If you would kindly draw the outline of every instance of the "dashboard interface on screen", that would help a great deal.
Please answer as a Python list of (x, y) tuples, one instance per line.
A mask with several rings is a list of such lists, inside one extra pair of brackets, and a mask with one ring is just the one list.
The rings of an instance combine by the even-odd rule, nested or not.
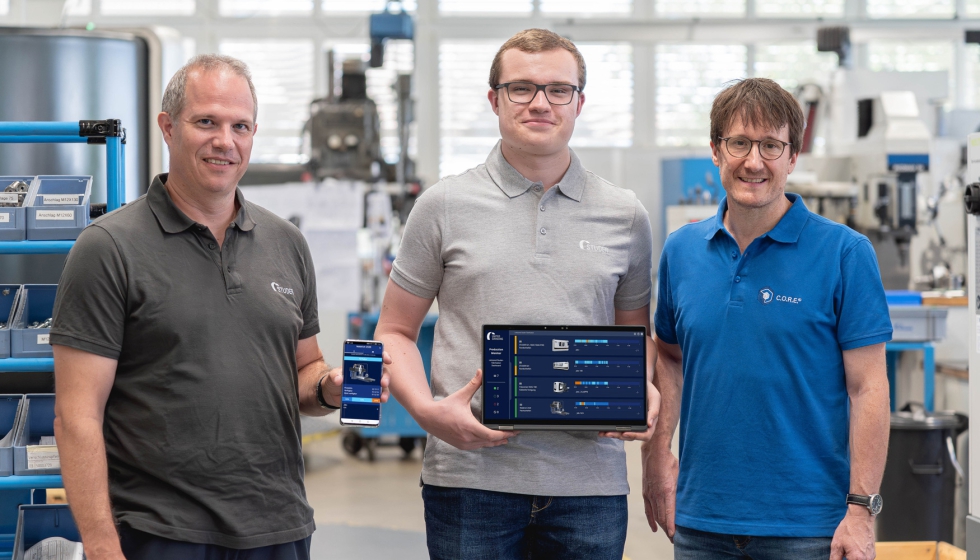
[(645, 422), (646, 376), (646, 330), (643, 326), (620, 327), (503, 326), (488, 325), (484, 327), (484, 400), (483, 423), (494, 426), (549, 427), (595, 429), (642, 428)]
[(344, 376), (342, 389), (341, 422), (347, 424), (377, 425), (380, 419), (381, 397), (382, 393), (381, 380), (383, 372), (383, 347), (380, 342), (370, 341), (347, 340), (344, 346), (343, 366)]

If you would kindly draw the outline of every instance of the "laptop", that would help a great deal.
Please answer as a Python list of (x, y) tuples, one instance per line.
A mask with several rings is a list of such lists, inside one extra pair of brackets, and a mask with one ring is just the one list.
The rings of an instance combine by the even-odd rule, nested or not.
[(483, 424), (492, 429), (521, 430), (646, 431), (646, 328), (642, 326), (552, 326), (530, 325), (483, 325)]

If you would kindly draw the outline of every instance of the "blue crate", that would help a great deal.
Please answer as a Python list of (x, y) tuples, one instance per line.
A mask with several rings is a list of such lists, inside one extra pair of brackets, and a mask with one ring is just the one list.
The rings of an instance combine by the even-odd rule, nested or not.
[(11, 438), (5, 446), (0, 446), (0, 477), (6, 477), (13, 474), (13, 453), (12, 440), (17, 428), (17, 422), (21, 416), (20, 412), (24, 402), (24, 395), (14, 395), (4, 394), (0, 396), (0, 438), (5, 437), (9, 432), (13, 432)]
[[(0, 241), (22, 241), (26, 239), (26, 208), (23, 206), (19, 207), (0, 207)], [(34, 176), (0, 176), (0, 195), (7, 194), (2, 192), (9, 184), (15, 181), (23, 181), (32, 185), (35, 178)], [(25, 206), (27, 201), (25, 196)]]
[[(0, 323), (8, 323), (11, 318), (14, 306), (20, 285), (0, 285)], [(0, 359), (9, 358), (11, 346), (10, 339), (11, 328), (0, 329)]]
[(13, 548), (12, 560), (23, 560), (26, 552), (30, 547), (47, 538), (56, 537), (61, 537), (71, 541), (81, 542), (81, 536), (68, 506), (63, 504), (47, 504), (43, 505), (19, 505), (18, 518)]
[[(26, 202), (27, 206), (27, 240), (74, 240), (89, 223), (92, 176), (50, 175), (41, 175), (36, 178), (31, 194)], [(69, 199), (77, 199), (77, 203), (71, 203)]]
[(50, 358), (54, 356), (49, 342), (50, 328), (32, 329), (27, 328), (32, 322), (42, 322), (52, 317), (54, 302), (57, 291), (57, 284), (26, 284), (21, 287), (20, 294), (10, 329), (10, 356), (16, 358)]
[(29, 452), (29, 447), (38, 445), (42, 436), (54, 436), (55, 394), (26, 394), (25, 402), (21, 409), (21, 416), (13, 442), (14, 475), (37, 475), (60, 474), (60, 468), (31, 468), (28, 460)]

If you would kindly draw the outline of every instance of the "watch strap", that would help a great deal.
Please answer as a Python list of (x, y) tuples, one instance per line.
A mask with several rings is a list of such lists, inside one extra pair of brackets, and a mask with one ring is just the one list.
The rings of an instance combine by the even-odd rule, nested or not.
[(871, 501), (871, 496), (866, 495), (854, 494), (847, 494), (846, 499), (846, 504), (851, 504), (860, 505), (866, 507), (870, 507)]
[(327, 376), (326, 374), (319, 379), (317, 383), (315, 392), (317, 401), (320, 407), (324, 409), (334, 410), (338, 410), (341, 408), (339, 406), (335, 406), (328, 404), (325, 400), (322, 389), (322, 382)]

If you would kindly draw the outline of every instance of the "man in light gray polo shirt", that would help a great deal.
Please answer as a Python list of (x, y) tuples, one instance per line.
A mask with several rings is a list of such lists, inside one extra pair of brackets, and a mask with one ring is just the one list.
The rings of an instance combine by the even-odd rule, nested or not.
[[(502, 45), (491, 67), (489, 101), (499, 120), (501, 139), (484, 164), (431, 186), (419, 199), (409, 219), (383, 303), (377, 334), (392, 356), (392, 392), (429, 434), (422, 475), (428, 545), (431, 558), (501, 559), (554, 558), (621, 559), (626, 538), (628, 481), (622, 440), (648, 439), (652, 432), (619, 434), (576, 432), (504, 432), (487, 429), (478, 421), (480, 376), (482, 324), (649, 325), (652, 269), (651, 231), (648, 214), (632, 192), (614, 186), (585, 170), (567, 144), (584, 102), (585, 64), (573, 43), (551, 32), (532, 29), (519, 33)], [(433, 351), (430, 393), (415, 340), (424, 316), (437, 296), (440, 310)], [(659, 393), (648, 383), (649, 427), (653, 427), (659, 408)], [(648, 341), (648, 372), (652, 372), (652, 341)]]

